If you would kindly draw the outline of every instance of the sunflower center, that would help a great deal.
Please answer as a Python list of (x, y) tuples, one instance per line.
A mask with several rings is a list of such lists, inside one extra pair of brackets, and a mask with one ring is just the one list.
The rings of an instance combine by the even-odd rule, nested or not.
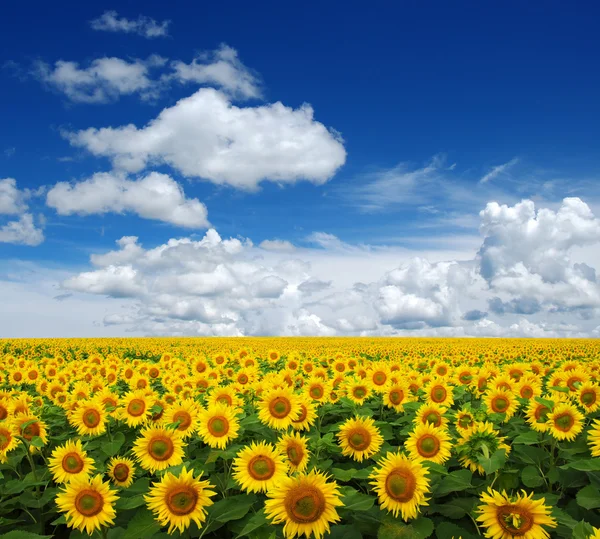
[(345, 368), (345, 365), (342, 363), (338, 363), (335, 368), (337, 372), (341, 372), (340, 373), (344, 372)]
[(440, 426), (441, 424), (441, 417), (439, 413), (431, 411), (425, 418), (426, 422), (435, 426)]
[(561, 431), (566, 432), (570, 431), (574, 424), (575, 420), (572, 414), (568, 412), (563, 413), (554, 418), (554, 423), (556, 428)]
[(588, 390), (581, 393), (580, 399), (582, 403), (583, 404), (587, 406), (591, 406), (596, 403), (597, 397), (596, 392), (592, 390)]
[(418, 440), (417, 444), (417, 448), (419, 453), (422, 457), (429, 458), (435, 456), (439, 452), (440, 448), (440, 442), (437, 437), (429, 434), (423, 436)]
[(534, 393), (533, 389), (529, 386), (525, 386), (521, 388), (520, 394), (522, 398), (530, 399), (533, 395)]
[(472, 380), (473, 376), (469, 373), (462, 373), (459, 378), (460, 382), (465, 385), (470, 383)]
[(387, 376), (384, 372), (378, 371), (373, 375), (372, 380), (375, 385), (381, 386), (385, 384), (387, 380)]
[(141, 399), (132, 399), (128, 405), (127, 410), (128, 414), (135, 417), (141, 416), (145, 411), (146, 406), (144, 401)]
[(98, 514), (103, 510), (104, 502), (102, 495), (97, 491), (89, 489), (84, 489), (78, 493), (75, 499), (74, 504), (79, 513), (87, 517), (92, 517)]
[(63, 470), (69, 473), (76, 474), (82, 471), (84, 467), (84, 462), (80, 455), (76, 453), (72, 452), (65, 455), (62, 460), (62, 466)]
[(122, 463), (118, 463), (115, 467), (113, 471), (113, 475), (118, 481), (123, 482), (127, 480), (129, 476), (129, 468), (126, 464)]
[(416, 479), (414, 475), (410, 470), (397, 468), (390, 472), (386, 479), (385, 486), (386, 492), (389, 497), (396, 501), (403, 503), (410, 501), (413, 497), (416, 489)]
[(566, 384), (569, 388), (572, 391), (576, 391), (575, 383), (580, 383), (583, 381), (578, 377), (570, 377), (566, 383)]
[(545, 423), (547, 420), (547, 416), (550, 410), (545, 406), (541, 405), (536, 408), (534, 415), (537, 422), (541, 423)]
[(243, 374), (238, 377), (238, 382), (243, 385), (248, 383), (248, 376), (244, 374)]
[(470, 427), (473, 423), (473, 419), (469, 416), (465, 415), (460, 418), (458, 422), (461, 427), (466, 429), (466, 428)]
[(8, 412), (7, 408), (0, 404), (0, 421), (4, 420), (8, 416)]
[(318, 386), (315, 386), (311, 387), (309, 392), (312, 398), (317, 400), (323, 397), (324, 392), (322, 387), (317, 385)]
[(348, 443), (354, 450), (359, 451), (363, 451), (367, 449), (370, 445), (372, 440), (371, 435), (368, 430), (362, 427), (357, 427), (348, 432), (347, 439)]
[(300, 404), (300, 415), (297, 420), (293, 420), (293, 423), (302, 423), (306, 418), (308, 414), (308, 410), (304, 404)]
[(389, 394), (389, 399), (392, 404), (397, 405), (401, 404), (404, 399), (404, 393), (402, 390), (396, 389), (397, 390), (392, 390)]
[(442, 386), (437, 386), (433, 387), (430, 394), (431, 398), (434, 402), (439, 403), (444, 402), (447, 396), (447, 392), (445, 388)]
[(178, 487), (168, 493), (165, 500), (167, 506), (170, 512), (176, 515), (181, 516), (187, 515), (194, 511), (196, 507), (198, 499), (198, 494), (196, 490), (187, 486), (181, 486), (183, 487)]
[(223, 416), (216, 416), (210, 418), (207, 424), (207, 428), (211, 435), (217, 437), (221, 437), (225, 435), (229, 432), (229, 423), (227, 419)]
[(202, 363), (198, 363), (196, 366), (196, 370), (198, 373), (202, 373), (206, 371), (207, 367), (206, 364)]
[(481, 392), (485, 391), (487, 388), (487, 380), (484, 378), (478, 380), (478, 390)]
[(437, 370), (438, 375), (442, 376), (446, 374), (447, 372), (447, 368), (444, 366), (439, 366)]
[(94, 409), (89, 409), (85, 411), (82, 417), (82, 421), (87, 428), (93, 428), (97, 427), (100, 423), (101, 417), (98, 411)]
[(273, 360), (277, 360), (278, 358), (278, 354), (274, 352), (270, 354), (270, 358)]
[(178, 430), (183, 431), (189, 428), (192, 423), (192, 417), (188, 412), (184, 411), (179, 411), (174, 414), (173, 419), (173, 423), (180, 422)]
[(13, 379), (18, 382), (19, 381), (22, 379), (22, 374), (19, 372), (15, 372), (13, 376)]
[(232, 406), (233, 402), (232, 397), (226, 394), (222, 394), (217, 398), (217, 402), (228, 406)]
[(533, 527), (534, 523), (533, 516), (525, 509), (515, 505), (508, 505), (497, 508), (497, 522), (502, 530), (518, 537), (523, 536)]
[(12, 436), (8, 430), (4, 429), (3, 429), (1, 430), (0, 431), (0, 450), (4, 450), (8, 446), (12, 439)]
[(302, 461), (304, 454), (303, 448), (299, 444), (293, 443), (288, 446), (287, 450), (287, 454), (290, 461), (294, 466), (298, 466)]
[(248, 471), (252, 478), (256, 480), (266, 481), (274, 475), (275, 471), (275, 465), (273, 460), (266, 456), (261, 455), (257, 455), (250, 460), (248, 467)]
[(286, 398), (280, 396), (271, 401), (269, 407), (271, 415), (278, 419), (282, 419), (289, 415), (291, 411), (291, 405), (290, 401)]
[(322, 492), (318, 489), (312, 486), (297, 486), (289, 491), (284, 502), (288, 516), (293, 521), (298, 524), (312, 523), (318, 520), (324, 512), (326, 508), (326, 501)]
[(151, 457), (156, 460), (160, 461), (164, 461), (169, 459), (173, 455), (174, 451), (174, 445), (171, 439), (167, 437), (163, 436), (158, 436), (151, 439), (148, 445), (148, 452)]
[(367, 390), (366, 388), (362, 386), (358, 386), (353, 389), (353, 393), (354, 397), (360, 399), (364, 398), (367, 394)]
[(498, 413), (502, 413), (506, 411), (508, 407), (508, 400), (504, 397), (496, 397), (492, 400), (491, 405), (491, 407), (494, 412)]
[(30, 442), (33, 437), (41, 435), (40, 434), (40, 427), (38, 422), (36, 422), (29, 425), (22, 430), (22, 437), (28, 440)]

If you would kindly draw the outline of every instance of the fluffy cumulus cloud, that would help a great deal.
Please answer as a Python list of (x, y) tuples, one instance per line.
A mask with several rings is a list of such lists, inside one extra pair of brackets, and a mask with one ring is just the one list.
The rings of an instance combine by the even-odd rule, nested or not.
[(10, 220), (0, 226), (0, 243), (6, 243), (19, 244), (31, 246), (36, 246), (40, 244), (44, 241), (44, 235), (42, 229), (36, 225), (32, 214), (28, 212), (27, 199), (32, 195), (32, 191), (18, 189), (16, 180), (12, 178), (0, 179), (0, 219), (5, 215), (11, 216)]
[(152, 172), (145, 176), (132, 180), (120, 173), (97, 173), (87, 180), (73, 184), (61, 182), (52, 187), (48, 192), (46, 197), (47, 205), (55, 209), (61, 215), (77, 214), (81, 215), (100, 214), (111, 212), (121, 213), (130, 212), (144, 218), (164, 221), (181, 227), (192, 228), (205, 228), (209, 226), (206, 206), (197, 199), (187, 199), (181, 186), (168, 175), (156, 172)]
[[(224, 239), (211, 228), (199, 242), (188, 238), (175, 239), (153, 248), (145, 249), (134, 236), (120, 238), (117, 250), (91, 256), (94, 268), (62, 281), (62, 293), (87, 293), (130, 301), (134, 307), (127, 312), (107, 312), (102, 323), (118, 331), (160, 335), (338, 335), (526, 336), (591, 336), (597, 330), (599, 309), (592, 300), (600, 293), (593, 265), (572, 258), (572, 247), (598, 248), (597, 219), (580, 199), (565, 199), (557, 211), (538, 209), (528, 200), (510, 207), (489, 203), (481, 213), (482, 247), (460, 261), (432, 261), (423, 256), (409, 257), (406, 252), (365, 247), (351, 249), (332, 235), (317, 235), (319, 248), (270, 249), (254, 245), (250, 240)], [(378, 277), (366, 283), (357, 267), (367, 251), (373, 265), (381, 269)], [(350, 287), (342, 284), (335, 268), (338, 264), (355, 279)], [(564, 290), (564, 295), (549, 293)]]
[(147, 16), (140, 15), (135, 19), (129, 19), (125, 17), (119, 17), (117, 11), (111, 10), (105, 12), (99, 17), (90, 21), (91, 28), (98, 31), (129, 33), (133, 33), (148, 38), (164, 37), (168, 35), (169, 19), (159, 22)]
[(93, 128), (64, 134), (72, 145), (86, 149), (94, 155), (108, 157), (117, 169), (136, 173), (151, 165), (168, 164), (186, 177), (206, 179), (216, 184), (223, 184), (252, 191), (265, 179), (289, 184), (304, 179), (319, 185), (325, 183), (345, 163), (346, 152), (339, 136), (314, 119), (313, 110), (308, 104), (296, 109), (277, 103), (254, 107), (240, 107), (233, 105), (226, 95), (214, 89), (204, 88), (163, 111), (144, 127), (139, 128), (131, 124), (119, 127)]
[(241, 62), (235, 49), (226, 45), (222, 44), (216, 51), (200, 53), (189, 65), (179, 60), (171, 62), (172, 73), (165, 76), (166, 79), (174, 80), (185, 84), (190, 83), (205, 85), (217, 86), (235, 98), (242, 99), (261, 98), (260, 82), (257, 75), (253, 73)]
[(105, 103), (114, 101), (123, 95), (137, 94), (144, 99), (148, 99), (156, 97), (160, 87), (157, 82), (151, 79), (149, 70), (165, 65), (166, 59), (154, 55), (146, 60), (137, 60), (129, 61), (114, 57), (106, 57), (93, 60), (89, 66), (81, 68), (77, 62), (58, 60), (53, 67), (44, 62), (39, 62), (35, 65), (34, 74), (49, 87), (62, 93), (73, 102), (86, 103)]

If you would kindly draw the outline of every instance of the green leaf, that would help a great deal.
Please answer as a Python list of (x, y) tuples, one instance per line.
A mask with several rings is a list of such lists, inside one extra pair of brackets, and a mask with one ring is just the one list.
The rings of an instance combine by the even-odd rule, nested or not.
[(498, 449), (490, 458), (478, 457), (478, 463), (483, 467), (486, 474), (488, 475), (493, 473), (499, 470), (503, 467), (506, 462), (506, 449)]
[(578, 505), (588, 510), (595, 509), (600, 507), (600, 492), (597, 488), (592, 485), (588, 485), (577, 493), (576, 498)]
[(535, 467), (530, 465), (523, 469), (521, 477), (522, 483), (526, 486), (530, 488), (535, 488), (540, 486), (544, 484), (544, 480), (540, 474), (539, 470)]
[(367, 511), (374, 505), (375, 497), (361, 493), (351, 487), (342, 487), (340, 490), (343, 495), (342, 502), (344, 503), (343, 509), (347, 511)]
[(34, 436), (30, 442), (31, 445), (37, 448), (41, 448), (45, 445), (44, 442), (41, 437), (37, 436)]
[(335, 525), (331, 527), (331, 532), (327, 535), (327, 539), (363, 539), (363, 536), (360, 532), (355, 526), (351, 525)]
[(593, 534), (594, 530), (592, 526), (588, 523), (584, 521), (580, 521), (573, 529), (573, 539), (587, 539)]
[(532, 445), (536, 444), (540, 442), (539, 435), (536, 431), (531, 430), (519, 435), (513, 439), (512, 444), (519, 444)]
[(13, 530), (5, 534), (0, 535), (0, 539), (52, 539), (53, 536), (49, 535), (40, 535), (26, 531), (17, 530)]
[(457, 538), (462, 537), (462, 539), (474, 539), (481, 536), (476, 536), (470, 533), (463, 528), (453, 523), (446, 522), (442, 522), (436, 525), (436, 535), (437, 539), (446, 539)]
[(125, 442), (125, 435), (120, 432), (116, 432), (113, 436), (112, 441), (108, 440), (100, 446), (100, 450), (105, 454), (110, 457), (116, 455)]
[(471, 487), (472, 472), (465, 469), (452, 472), (443, 478), (435, 492), (435, 497), (442, 497), (450, 493), (455, 492), (463, 491)]
[(434, 524), (430, 519), (421, 517), (407, 524), (401, 518), (394, 518), (390, 515), (386, 515), (378, 530), (377, 539), (425, 539), (431, 536), (434, 530)]
[(474, 505), (478, 503), (478, 499), (474, 497), (460, 498), (457, 497), (438, 505), (433, 505), (429, 510), (430, 513), (438, 513), (448, 518), (455, 519), (463, 518), (466, 514), (470, 513), (474, 506)]
[(145, 505), (144, 494), (127, 497), (121, 497), (116, 501), (115, 506), (117, 510), (125, 510), (134, 509), (141, 506)]
[(242, 537), (247, 535), (253, 532), (257, 529), (263, 526), (268, 524), (268, 522), (263, 508), (258, 512), (252, 516), (241, 531), (237, 538)]
[(536, 402), (545, 406), (551, 411), (553, 410), (554, 406), (554, 402), (551, 400), (546, 399), (539, 397), (535, 397)]
[(593, 459), (577, 460), (567, 464), (560, 467), (562, 469), (573, 469), (581, 471), (600, 471), (600, 458), (591, 458)]
[(434, 526), (433, 521), (424, 517), (420, 517), (415, 520), (411, 522), (411, 526), (417, 531), (419, 537), (426, 538), (431, 536), (434, 530)]
[(355, 469), (350, 469), (346, 470), (338, 468), (332, 468), (331, 473), (336, 479), (340, 481), (347, 482), (355, 478), (357, 470)]
[(247, 495), (243, 494), (223, 499), (218, 501), (208, 508), (208, 514), (211, 519), (218, 522), (223, 523), (243, 518), (247, 514), (251, 507), (257, 499), (255, 495)]
[(142, 508), (137, 510), (135, 515), (130, 521), (124, 534), (119, 539), (139, 539), (143, 537), (150, 537), (159, 531), (161, 527), (155, 519), (152, 513), (147, 508)]

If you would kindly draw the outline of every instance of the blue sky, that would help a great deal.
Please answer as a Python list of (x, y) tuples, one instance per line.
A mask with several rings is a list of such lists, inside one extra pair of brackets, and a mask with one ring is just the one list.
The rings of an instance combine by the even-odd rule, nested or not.
[[(37, 2), (4, 7), (0, 27), (2, 94), (0, 144), (0, 180), (4, 179), (4, 211), (0, 195), (0, 277), (16, 302), (21, 289), (37, 290), (53, 323), (40, 322), (38, 333), (45, 336), (108, 334), (245, 334), (265, 332), (291, 334), (440, 334), (498, 334), (591, 335), (599, 328), (596, 278), (580, 283), (582, 264), (594, 270), (598, 205), (598, 135), (600, 75), (594, 67), (600, 50), (595, 24), (598, 8), (592, 4), (538, 3), (370, 3), (368, 9), (321, 3), (292, 6), (279, 3), (191, 5), (156, 3), (63, 3), (60, 8)], [(148, 283), (181, 278), (187, 283), (199, 260), (180, 271), (171, 266), (151, 267), (122, 256), (101, 265), (92, 258), (115, 249), (119, 238), (135, 236), (146, 251), (166, 245), (170, 239), (201, 241), (208, 229), (243, 242), (243, 262), (261, 260), (253, 274), (280, 284), (268, 293), (238, 289), (245, 277), (220, 258), (202, 270), (202, 282), (213, 282), (222, 270), (228, 275), (218, 292), (193, 292), (172, 283), (150, 290)], [(329, 299), (358, 283), (370, 287), (339, 319)], [(530, 240), (538, 255), (498, 261), (492, 245), (503, 244), (508, 254)], [(85, 310), (88, 322), (72, 332), (64, 311), (69, 302), (79, 302), (69, 310)], [(106, 284), (108, 266), (122, 279), (136, 281), (117, 290)], [(553, 252), (564, 264), (550, 276), (540, 266)], [(417, 284), (411, 270), (440, 278), (436, 285)], [(456, 264), (466, 275), (458, 286), (443, 264)], [(25, 311), (11, 323), (11, 335), (24, 335)], [(303, 281), (330, 283), (303, 298)], [(494, 259), (495, 274), (484, 276), (480, 266), (487, 255)], [(279, 272), (287, 260), (307, 264), (293, 274)], [(531, 217), (515, 209), (524, 198), (536, 205)], [(172, 197), (157, 207), (154, 189), (167, 189)], [(529, 237), (533, 224), (547, 229), (543, 240)], [(492, 202), (507, 205), (507, 211), (481, 213)], [(115, 323), (114, 310), (128, 309), (127, 323)], [(399, 268), (412, 284), (389, 277)], [(577, 196), (586, 208), (562, 201)], [(540, 207), (553, 214), (551, 220), (539, 215)], [(410, 261), (416, 258), (431, 265), (426, 269)]]

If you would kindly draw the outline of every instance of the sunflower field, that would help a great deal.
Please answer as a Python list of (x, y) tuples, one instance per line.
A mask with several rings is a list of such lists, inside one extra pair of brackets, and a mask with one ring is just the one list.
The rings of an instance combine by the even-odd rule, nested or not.
[(296, 338), (56, 339), (0, 340), (0, 539), (72, 538), (151, 539), (174, 537), (277, 539), (299, 537), (361, 539), (490, 537), (495, 539), (600, 538), (600, 340)]

